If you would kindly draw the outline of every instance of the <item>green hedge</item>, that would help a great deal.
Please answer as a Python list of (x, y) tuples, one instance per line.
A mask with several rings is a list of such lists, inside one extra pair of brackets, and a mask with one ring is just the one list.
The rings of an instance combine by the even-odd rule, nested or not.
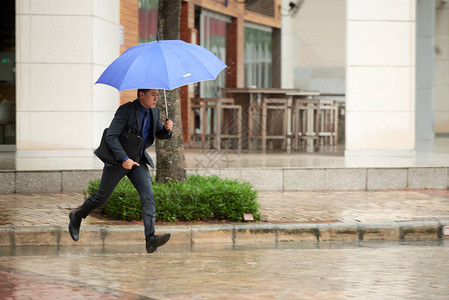
[[(216, 176), (207, 177), (192, 175), (187, 178), (186, 182), (152, 183), (156, 201), (157, 221), (208, 221), (212, 220), (243, 221), (243, 213), (253, 214), (255, 221), (260, 219), (259, 205), (257, 201), (257, 191), (253, 190), (248, 183), (240, 183), (235, 180), (222, 179)], [(102, 213), (115, 219), (132, 221), (137, 220), (142, 220), (140, 199), (137, 192), (126, 176), (121, 181), (106, 204), (102, 208)], [(95, 180), (88, 183), (87, 196), (93, 195), (97, 190), (101, 180)]]

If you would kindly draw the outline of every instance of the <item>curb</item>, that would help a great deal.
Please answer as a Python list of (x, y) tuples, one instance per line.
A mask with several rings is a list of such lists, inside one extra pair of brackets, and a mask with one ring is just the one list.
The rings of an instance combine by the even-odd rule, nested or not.
[[(168, 232), (173, 235), (170, 243), (187, 245), (210, 244), (232, 245), (253, 244), (257, 243), (274, 244), (293, 242), (355, 241), (385, 240), (394, 241), (428, 240), (449, 237), (443, 235), (443, 227), (449, 224), (449, 220), (419, 220), (417, 221), (408, 221), (373, 223), (318, 223), (262, 224), (222, 225), (158, 226), (158, 232)], [(29, 246), (57, 246), (80, 245), (113, 245), (140, 244), (145, 243), (143, 225), (124, 226), (120, 225), (99, 226), (88, 225), (81, 228), (80, 241), (74, 242), (71, 238), (67, 227), (55, 226), (12, 227), (0, 228), (0, 246), (12, 247)]]

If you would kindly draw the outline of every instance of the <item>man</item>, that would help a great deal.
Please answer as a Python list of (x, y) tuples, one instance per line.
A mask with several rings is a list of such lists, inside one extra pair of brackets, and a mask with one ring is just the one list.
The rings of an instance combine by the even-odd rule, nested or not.
[[(167, 119), (162, 125), (159, 115), (159, 111), (156, 105), (158, 98), (158, 90), (152, 89), (139, 89), (137, 93), (137, 99), (119, 107), (107, 131), (106, 140), (118, 164), (105, 163), (100, 185), (96, 194), (86, 199), (82, 206), (77, 210), (72, 211), (69, 216), (69, 231), (73, 240), (77, 242), (82, 218), (86, 218), (91, 211), (107, 201), (121, 179), (126, 175), (130, 180), (138, 192), (141, 199), (141, 205), (146, 241), (146, 248), (148, 253), (152, 253), (159, 247), (167, 243), (171, 235), (167, 233), (161, 236), (155, 235), (155, 219), (156, 215), (155, 202), (151, 181), (151, 175), (146, 164), (154, 168), (153, 160), (145, 150), (154, 143), (155, 136), (159, 139), (170, 139), (173, 126), (173, 122)], [(145, 140), (140, 162), (132, 161), (124, 150), (119, 140), (119, 136), (123, 130), (130, 131), (141, 136)]]

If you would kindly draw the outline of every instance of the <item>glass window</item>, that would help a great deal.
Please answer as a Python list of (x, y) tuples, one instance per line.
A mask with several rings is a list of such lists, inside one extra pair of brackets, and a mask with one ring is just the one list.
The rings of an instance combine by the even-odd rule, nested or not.
[[(213, 53), (224, 62), (226, 62), (226, 36), (227, 24), (231, 21), (230, 17), (219, 14), (203, 9), (201, 9), (200, 15), (200, 25), (199, 29), (200, 39), (200, 45), (204, 47)], [(199, 96), (203, 98), (221, 98), (221, 88), (225, 87), (225, 71), (221, 71), (215, 80), (203, 81), (196, 84), (196, 95), (198, 92), (198, 85), (199, 87)], [(207, 123), (213, 125), (207, 127), (207, 134), (215, 133), (217, 129), (214, 121), (217, 117), (215, 109), (209, 108), (206, 111), (206, 115)], [(201, 131), (201, 124), (198, 123), (195, 127), (194, 131)], [(197, 116), (201, 116), (201, 112), (199, 109), (195, 112)]]
[(245, 38), (244, 61), (245, 83), (245, 87), (272, 88), (272, 28), (247, 22), (245, 25)]
[(139, 44), (144, 43), (150, 42), (156, 40), (157, 29), (158, 13), (158, 0), (139, 0), (139, 20), (138, 18), (139, 26), (139, 36), (138, 38)]
[[(230, 22), (230, 18), (222, 15), (211, 12), (206, 10), (202, 10), (201, 13), (200, 36), (200, 45), (211, 51), (213, 53), (224, 62), (226, 62), (226, 33), (227, 23)], [(223, 71), (218, 75), (216, 80), (206, 81), (200, 83), (200, 97), (221, 97), (220, 89), (225, 87), (225, 72)]]

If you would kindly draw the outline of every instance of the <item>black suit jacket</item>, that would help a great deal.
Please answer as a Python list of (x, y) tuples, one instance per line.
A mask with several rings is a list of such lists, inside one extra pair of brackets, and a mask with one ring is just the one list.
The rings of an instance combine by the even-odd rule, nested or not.
[[(106, 140), (116, 160), (121, 160), (129, 155), (124, 150), (119, 140), (119, 136), (123, 130), (130, 131), (133, 133), (138, 135), (142, 125), (141, 112), (141, 107), (139, 102), (136, 98), (133, 102), (129, 102), (120, 106), (117, 110), (107, 132)], [(167, 131), (160, 120), (159, 111), (157, 107), (150, 109), (152, 120), (152, 128), (144, 145), (144, 149), (149, 148), (154, 142), (156, 136), (159, 139), (167, 139), (171, 138), (170, 131)], [(154, 169), (154, 164), (149, 154), (145, 150), (142, 161), (148, 164)]]

